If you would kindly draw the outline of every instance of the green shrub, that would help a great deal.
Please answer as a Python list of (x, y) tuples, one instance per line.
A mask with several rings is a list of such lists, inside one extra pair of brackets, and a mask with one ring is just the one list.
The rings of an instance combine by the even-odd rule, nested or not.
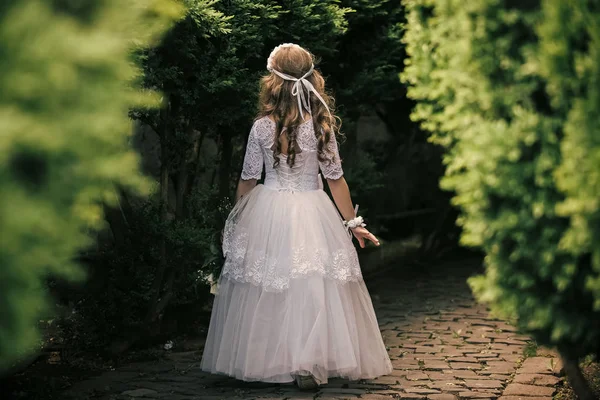
[(600, 352), (600, 117), (600, 9), (593, 2), (554, 0), (512, 2), (496, 0), (453, 1), (449, 0), (404, 0), (408, 13), (405, 40), (410, 58), (402, 79), (410, 85), (409, 96), (418, 101), (412, 117), (433, 133), (432, 140), (446, 147), (446, 175), (441, 182), (442, 187), (455, 192), (454, 203), (462, 212), (458, 222), (463, 227), (462, 243), (485, 250), (486, 274), (469, 281), (479, 300), (491, 303), (494, 313), (516, 317), (520, 329), (533, 335), (539, 344), (556, 346), (567, 359)]
[(113, 187), (115, 183), (139, 192), (147, 189), (147, 184), (138, 171), (137, 156), (129, 149), (127, 136), (131, 129), (127, 114), (129, 107), (149, 100), (131, 87), (131, 82), (139, 72), (132, 66), (130, 53), (133, 39), (142, 44), (155, 37), (169, 19), (178, 14), (178, 7), (167, 1), (63, 1), (21, 0), (1, 3), (0, 11), (0, 127), (0, 252), (0, 368), (6, 367), (32, 348), (37, 339), (36, 325), (46, 301), (42, 282), (50, 275), (74, 279), (82, 277), (73, 257), (92, 242), (87, 232), (102, 225), (102, 202), (115, 202)]
[[(130, 334), (145, 332), (144, 321), (150, 299), (153, 280), (160, 263), (160, 238), (166, 236), (168, 267), (176, 271), (169, 291), (172, 299), (169, 306), (172, 310), (182, 306), (194, 305), (195, 309), (201, 309), (211, 298), (207, 276), (212, 273), (217, 277), (223, 262), (220, 244), (221, 230), (231, 207), (227, 202), (221, 201), (215, 190), (195, 190), (188, 200), (188, 217), (181, 220), (171, 219), (163, 223), (160, 219), (160, 205), (150, 198), (134, 209), (128, 221), (129, 230), (124, 245), (110, 247), (100, 252), (91, 262), (90, 268), (94, 272), (81, 297), (75, 300), (73, 311), (60, 321), (66, 342), (78, 350), (94, 350), (102, 352), (112, 344)], [(169, 332), (159, 326), (159, 330), (146, 337), (153, 340)], [(190, 327), (199, 315), (187, 315)]]

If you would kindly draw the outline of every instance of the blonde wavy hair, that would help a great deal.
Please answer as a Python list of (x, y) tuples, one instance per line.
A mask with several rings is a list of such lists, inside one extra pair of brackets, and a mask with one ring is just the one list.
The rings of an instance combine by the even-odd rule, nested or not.
[[(292, 94), (294, 82), (286, 80), (272, 72), (262, 78), (260, 83), (259, 110), (258, 119), (267, 116), (272, 118), (276, 125), (276, 130), (274, 154), (274, 167), (279, 165), (282, 148), (280, 136), (285, 133), (288, 142), (287, 157), (287, 163), (290, 167), (294, 166), (296, 155), (299, 149), (297, 142), (298, 127), (305, 122), (298, 107), (297, 97)], [(320, 72), (315, 70), (305, 78), (310, 82), (329, 107), (329, 111), (314, 95), (310, 95), (310, 105), (315, 135), (318, 141), (317, 151), (319, 160), (323, 162), (333, 162), (335, 155), (328, 150), (330, 141), (336, 140), (340, 133), (341, 120), (334, 113), (335, 102), (333, 97), (325, 91), (325, 80)], [(298, 46), (280, 48), (270, 60), (271, 65), (275, 70), (293, 77), (300, 78), (310, 70), (315, 61), (315, 56), (305, 49)], [(303, 111), (306, 117), (307, 112)]]

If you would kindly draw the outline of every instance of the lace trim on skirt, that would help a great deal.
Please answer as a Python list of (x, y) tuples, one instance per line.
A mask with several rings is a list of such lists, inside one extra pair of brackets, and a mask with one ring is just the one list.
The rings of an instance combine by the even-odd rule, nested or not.
[(333, 251), (321, 249), (309, 249), (301, 246), (290, 249), (288, 257), (277, 258), (263, 251), (256, 251), (248, 249), (248, 233), (239, 231), (239, 227), (234, 236), (230, 231), (225, 239), (226, 259), (221, 276), (239, 282), (250, 283), (254, 285), (263, 287), (266, 291), (282, 291), (289, 288), (290, 280), (301, 278), (314, 274), (323, 276), (341, 283), (362, 281), (362, 275), (356, 250), (352, 247), (338, 249)]

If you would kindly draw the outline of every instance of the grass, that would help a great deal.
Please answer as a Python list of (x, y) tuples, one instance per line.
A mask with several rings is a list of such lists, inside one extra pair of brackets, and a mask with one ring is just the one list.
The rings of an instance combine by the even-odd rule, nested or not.
[(534, 357), (537, 356), (538, 346), (536, 342), (534, 341), (528, 341), (523, 351), (523, 356), (526, 358)]

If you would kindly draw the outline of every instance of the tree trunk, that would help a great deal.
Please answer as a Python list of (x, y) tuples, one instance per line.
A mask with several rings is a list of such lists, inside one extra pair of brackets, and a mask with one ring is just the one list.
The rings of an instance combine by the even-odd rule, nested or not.
[[(168, 117), (166, 111), (160, 111), (164, 115), (165, 127), (161, 136), (161, 159), (160, 182), (160, 221), (165, 227), (168, 219), (168, 200), (169, 178), (170, 164), (168, 150), (168, 141), (170, 137), (170, 124), (166, 123)], [(167, 259), (166, 235), (163, 231), (159, 245), (159, 264), (151, 290), (151, 298), (145, 320), (146, 326), (154, 322), (157, 316), (156, 310), (160, 297), (164, 279), (168, 264)]]
[(177, 173), (177, 176), (175, 180), (176, 184), (176, 194), (175, 215), (178, 220), (182, 220), (185, 215), (185, 199), (187, 191), (187, 187), (189, 178), (189, 164), (185, 161)]
[(106, 221), (107, 221), (113, 236), (114, 242), (117, 247), (121, 247), (125, 245), (126, 238), (128, 229), (127, 224), (121, 212), (118, 208), (110, 207), (104, 204), (104, 213)]
[(186, 195), (190, 192), (196, 183), (196, 181), (202, 172), (203, 164), (200, 159), (201, 157), (201, 151), (204, 140), (206, 135), (205, 131), (202, 131), (194, 146), (194, 153), (193, 151), (194, 159), (194, 172), (189, 180), (188, 188), (188, 192)]
[(560, 353), (566, 374), (570, 384), (577, 396), (579, 400), (595, 400), (596, 398), (591, 388), (583, 375), (579, 365), (579, 360), (570, 356), (565, 352), (561, 351)]
[(219, 196), (223, 198), (229, 196), (229, 187), (230, 173), (232, 153), (233, 152), (232, 139), (231, 135), (227, 134), (221, 136), (221, 157), (219, 165)]
[[(186, 215), (186, 199), (195, 180), (199, 163), (200, 148), (204, 138), (204, 132), (200, 134), (195, 134), (194, 130), (190, 125), (187, 130), (187, 135), (192, 137), (192, 151), (188, 158), (184, 160), (182, 165), (177, 174), (176, 181), (176, 205), (175, 210), (176, 218), (179, 220), (183, 219)], [(195, 166), (193, 170), (190, 167)]]
[(120, 199), (119, 202), (120, 208), (126, 223), (129, 227), (129, 222), (133, 215), (133, 209), (130, 202), (129, 197), (125, 189), (121, 186), (117, 186), (116, 189), (118, 195)]
[(162, 290), (162, 295), (155, 308), (154, 312), (156, 316), (160, 316), (168, 305), (173, 296), (173, 287), (176, 276), (176, 272), (172, 267), (169, 271), (167, 281), (165, 285), (163, 292)]

